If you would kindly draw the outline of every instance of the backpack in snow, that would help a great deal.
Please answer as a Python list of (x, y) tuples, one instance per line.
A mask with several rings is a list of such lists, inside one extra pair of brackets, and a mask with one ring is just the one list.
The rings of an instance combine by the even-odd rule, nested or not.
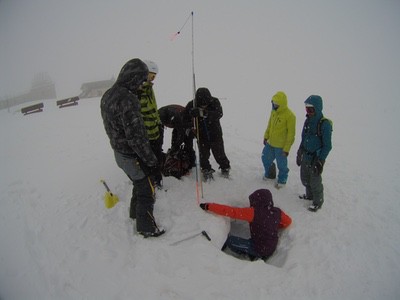
[(185, 175), (189, 172), (191, 166), (190, 157), (189, 153), (185, 150), (183, 146), (181, 146), (178, 151), (172, 152), (170, 148), (166, 155), (165, 161), (162, 170), (163, 175), (167, 177), (172, 176), (179, 179)]

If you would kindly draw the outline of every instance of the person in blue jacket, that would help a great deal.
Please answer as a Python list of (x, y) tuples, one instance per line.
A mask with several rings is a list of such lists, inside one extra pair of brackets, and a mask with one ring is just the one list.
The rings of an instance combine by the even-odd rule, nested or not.
[(314, 202), (308, 208), (308, 210), (315, 212), (321, 208), (324, 202), (324, 192), (321, 173), (322, 174), (325, 161), (332, 148), (332, 144), (331, 140), (332, 134), (332, 124), (330, 120), (325, 118), (322, 111), (323, 109), (323, 101), (321, 97), (317, 95), (311, 95), (305, 100), (306, 118), (302, 131), (302, 138), (300, 146), (297, 153), (296, 163), (300, 168), (300, 175), (302, 184), (305, 185), (306, 193), (298, 197), (307, 200), (311, 200)]

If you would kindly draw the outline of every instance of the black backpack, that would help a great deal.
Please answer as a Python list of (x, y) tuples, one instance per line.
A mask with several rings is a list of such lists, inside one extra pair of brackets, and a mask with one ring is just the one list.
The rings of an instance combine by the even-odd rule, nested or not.
[(188, 173), (191, 167), (191, 160), (190, 153), (182, 146), (178, 150), (173, 152), (170, 148), (166, 155), (165, 161), (162, 170), (163, 175), (167, 177), (172, 176), (179, 179)]

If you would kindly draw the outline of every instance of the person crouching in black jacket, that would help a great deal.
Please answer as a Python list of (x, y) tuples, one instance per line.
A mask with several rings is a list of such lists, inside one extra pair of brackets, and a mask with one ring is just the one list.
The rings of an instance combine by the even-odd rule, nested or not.
[[(184, 117), (185, 107), (177, 104), (173, 104), (162, 107), (158, 110), (161, 122), (163, 127), (173, 128), (171, 142), (171, 146), (170, 150), (172, 154), (177, 153), (180, 149), (183, 143), (183, 151), (189, 155), (190, 165), (192, 168), (195, 164), (195, 152), (193, 148), (193, 143), (194, 133), (192, 129), (193, 123)], [(163, 136), (163, 132), (161, 135)]]

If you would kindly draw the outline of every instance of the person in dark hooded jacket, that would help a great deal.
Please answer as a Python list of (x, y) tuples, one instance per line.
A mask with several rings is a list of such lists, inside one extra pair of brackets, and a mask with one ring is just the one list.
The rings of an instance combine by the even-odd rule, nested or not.
[(302, 139), (297, 154), (296, 162), (299, 167), (300, 165), (300, 175), (302, 183), (306, 189), (306, 193), (300, 196), (300, 198), (313, 201), (312, 205), (309, 206), (308, 210), (315, 212), (321, 208), (324, 201), (324, 194), (321, 174), (322, 174), (324, 164), (327, 157), (332, 148), (332, 144), (331, 140), (332, 134), (332, 125), (330, 121), (323, 116), (323, 102), (321, 97), (317, 95), (311, 95), (305, 100), (306, 118), (302, 131)]
[(258, 189), (249, 196), (250, 207), (240, 208), (214, 203), (201, 203), (200, 206), (203, 210), (212, 212), (219, 215), (249, 222), (251, 238), (247, 239), (231, 235), (229, 235), (222, 249), (223, 250), (227, 247), (236, 253), (246, 255), (252, 260), (260, 258), (265, 260), (273, 254), (276, 249), (278, 241), (278, 229), (288, 227), (292, 222), (291, 218), (280, 209), (274, 206), (271, 192), (267, 189)]
[(204, 180), (207, 181), (213, 179), (213, 174), (216, 170), (213, 170), (209, 161), (210, 154), (210, 150), (212, 151), (213, 155), (221, 170), (221, 175), (225, 177), (229, 177), (230, 167), (230, 162), (225, 153), (222, 128), (220, 122), (223, 115), (222, 107), (218, 98), (213, 97), (208, 89), (204, 87), (197, 89), (194, 100), (188, 102), (186, 106), (186, 115), (192, 118), (198, 118), (198, 133), (199, 131), (198, 141), (200, 156), (200, 165)]
[(153, 214), (153, 210), (155, 201), (154, 194), (154, 189), (150, 177), (155, 170), (158, 170), (158, 161), (151, 148), (144, 123), (141, 114), (141, 109), (139, 100), (137, 95), (138, 89), (147, 79), (148, 71), (146, 64), (139, 59), (135, 58), (127, 62), (122, 68), (116, 81), (112, 87), (106, 91), (101, 100), (100, 108), (105, 130), (109, 138), (114, 154), (117, 165), (126, 173), (133, 183), (133, 187), (130, 211), (130, 217), (136, 220), (136, 230), (145, 237), (158, 236), (166, 232), (157, 227)]

